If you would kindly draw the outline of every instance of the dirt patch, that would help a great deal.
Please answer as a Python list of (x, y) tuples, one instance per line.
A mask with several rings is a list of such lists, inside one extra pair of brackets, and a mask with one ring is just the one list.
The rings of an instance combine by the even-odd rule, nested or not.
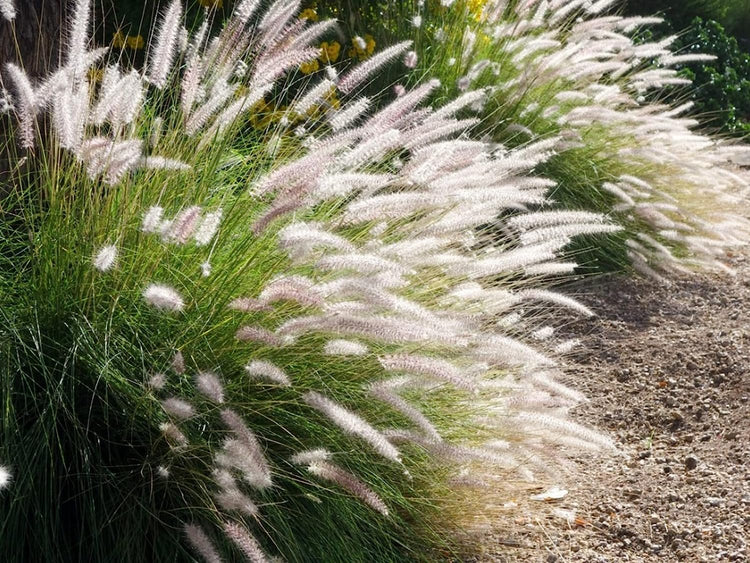
[(587, 459), (578, 464), (572, 475), (561, 477), (561, 484), (570, 492), (565, 498), (516, 518), (511, 528), (496, 531), (483, 561), (598, 562), (695, 562), (750, 561), (750, 259), (738, 256), (733, 262), (738, 274), (734, 277), (699, 275), (665, 286), (649, 280), (618, 279), (590, 282), (579, 299), (597, 312), (600, 318), (572, 325), (564, 330), (585, 342), (567, 371), (576, 387), (585, 392), (591, 401), (575, 409), (575, 418), (609, 433), (617, 442), (623, 456), (607, 459)]

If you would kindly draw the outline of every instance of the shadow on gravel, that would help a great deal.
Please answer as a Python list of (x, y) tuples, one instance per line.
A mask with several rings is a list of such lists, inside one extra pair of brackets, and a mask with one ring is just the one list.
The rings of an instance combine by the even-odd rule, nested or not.
[(615, 279), (589, 281), (579, 292), (579, 299), (598, 313), (598, 319), (570, 324), (560, 330), (584, 343), (566, 370), (574, 386), (587, 394), (591, 401), (576, 408), (576, 419), (610, 433), (621, 448), (622, 456), (606, 459), (583, 459), (570, 475), (560, 475), (560, 482), (570, 491), (567, 497), (555, 504), (532, 507), (495, 536), (496, 548), (489, 547), (485, 561), (595, 562), (693, 562), (750, 561), (750, 517), (750, 260), (743, 257), (734, 259), (737, 277), (700, 275), (665, 286), (649, 280)]

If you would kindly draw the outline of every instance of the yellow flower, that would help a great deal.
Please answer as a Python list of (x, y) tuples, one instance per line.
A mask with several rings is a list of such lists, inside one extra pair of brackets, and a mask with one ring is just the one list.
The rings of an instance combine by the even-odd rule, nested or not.
[(301, 64), (299, 68), (303, 74), (308, 74), (312, 73), (316, 71), (320, 68), (318, 60), (315, 59), (309, 62)]
[(335, 62), (338, 58), (340, 53), (341, 45), (336, 41), (329, 42), (322, 42), (320, 46), (321, 50), (321, 54), (319, 58), (322, 63), (330, 63)]
[(315, 10), (311, 8), (307, 8), (301, 12), (299, 18), (303, 20), (317, 21), (318, 20), (318, 16)]
[(119, 29), (113, 36), (112, 42), (112, 46), (116, 48), (123, 48), (126, 42), (126, 37), (124, 33)]
[(484, 5), (486, 4), (487, 0), (468, 0), (467, 6), (470, 13), (478, 21), (480, 20), (483, 12)]
[(137, 50), (144, 48), (144, 39), (141, 35), (133, 36), (128, 35), (126, 41), (127, 46), (132, 49)]
[(212, 7), (221, 8), (223, 5), (223, 0), (199, 0), (199, 4), (203, 7), (208, 8), (214, 8)]
[(364, 38), (366, 43), (366, 52), (368, 56), (373, 54), (371, 53), (373, 53), (375, 49), (376, 43), (372, 35), (368, 34), (365, 34)]
[(375, 51), (376, 42), (371, 34), (365, 34), (363, 38), (356, 35), (352, 40), (352, 47), (347, 51), (348, 57), (356, 57), (361, 60), (368, 58)]

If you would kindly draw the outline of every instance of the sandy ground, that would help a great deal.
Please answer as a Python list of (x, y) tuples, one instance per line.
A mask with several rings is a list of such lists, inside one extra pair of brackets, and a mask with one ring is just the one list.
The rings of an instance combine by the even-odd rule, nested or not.
[(575, 418), (611, 434), (623, 454), (609, 459), (584, 459), (559, 484), (569, 491), (566, 497), (553, 503), (521, 501), (511, 524), (494, 532), (482, 561), (509, 562), (695, 562), (750, 561), (750, 258), (737, 256), (732, 262), (738, 273), (735, 277), (699, 275), (666, 286), (650, 280), (618, 279), (590, 281), (580, 288), (579, 299), (597, 311), (599, 318), (572, 325), (565, 330), (585, 343), (567, 372), (575, 386), (586, 393), (591, 401), (576, 408)]

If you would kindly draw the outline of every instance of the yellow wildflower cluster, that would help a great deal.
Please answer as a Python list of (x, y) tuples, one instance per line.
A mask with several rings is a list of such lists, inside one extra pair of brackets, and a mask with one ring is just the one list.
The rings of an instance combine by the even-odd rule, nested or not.
[(333, 41), (329, 42), (325, 41), (320, 44), (321, 51), (321, 55), (319, 57), (320, 61), (325, 64), (329, 64), (337, 61), (339, 57), (341, 46), (337, 41)]
[(318, 21), (318, 17), (317, 13), (314, 8), (307, 8), (300, 13), (299, 18), (303, 20)]
[(318, 70), (319, 70), (320, 66), (318, 60), (314, 58), (314, 60), (304, 63), (300, 64), (299, 70), (304, 74), (310, 74)]
[(351, 58), (358, 58), (359, 60), (363, 60), (369, 58), (375, 50), (376, 43), (372, 35), (366, 34), (362, 37), (356, 37), (352, 39), (352, 47), (347, 51), (347, 55)]
[(483, 9), (488, 0), (468, 0), (467, 5), (468, 11), (478, 22), (481, 18), (483, 13)]
[(320, 44), (320, 54), (317, 59), (301, 64), (299, 70), (304, 74), (309, 74), (315, 72), (320, 69), (321, 64), (325, 65), (333, 63), (337, 61), (340, 55), (341, 45), (336, 41), (327, 42), (325, 41)]
[(271, 125), (279, 122), (287, 113), (286, 106), (280, 106), (277, 110), (273, 105), (268, 103), (264, 99), (257, 104), (251, 113), (250, 122), (255, 129), (261, 130), (265, 130)]
[(133, 36), (124, 34), (120, 29), (113, 35), (112, 46), (116, 48), (120, 48), (127, 47), (134, 50), (138, 50), (143, 49), (145, 42), (144, 38), (140, 35)]
[(301, 115), (288, 111), (288, 106), (284, 105), (276, 106), (263, 100), (257, 103), (254, 107), (251, 113), (250, 122), (253, 127), (258, 130), (266, 130), (272, 125), (280, 123), (284, 119), (288, 120), (286, 126), (293, 126), (298, 123), (307, 121), (309, 119), (317, 117), (329, 109), (339, 109), (341, 103), (337, 96), (335, 88), (332, 88), (330, 92), (324, 96), (321, 103), (312, 107), (305, 115)]
[(429, 3), (429, 12), (444, 14), (450, 10), (461, 10), (463, 5), (470, 16), (474, 18), (476, 21), (480, 21), (482, 17), (484, 8), (488, 1), (489, 0), (467, 0), (463, 3), (457, 3), (450, 6), (446, 5), (442, 0), (431, 0)]

